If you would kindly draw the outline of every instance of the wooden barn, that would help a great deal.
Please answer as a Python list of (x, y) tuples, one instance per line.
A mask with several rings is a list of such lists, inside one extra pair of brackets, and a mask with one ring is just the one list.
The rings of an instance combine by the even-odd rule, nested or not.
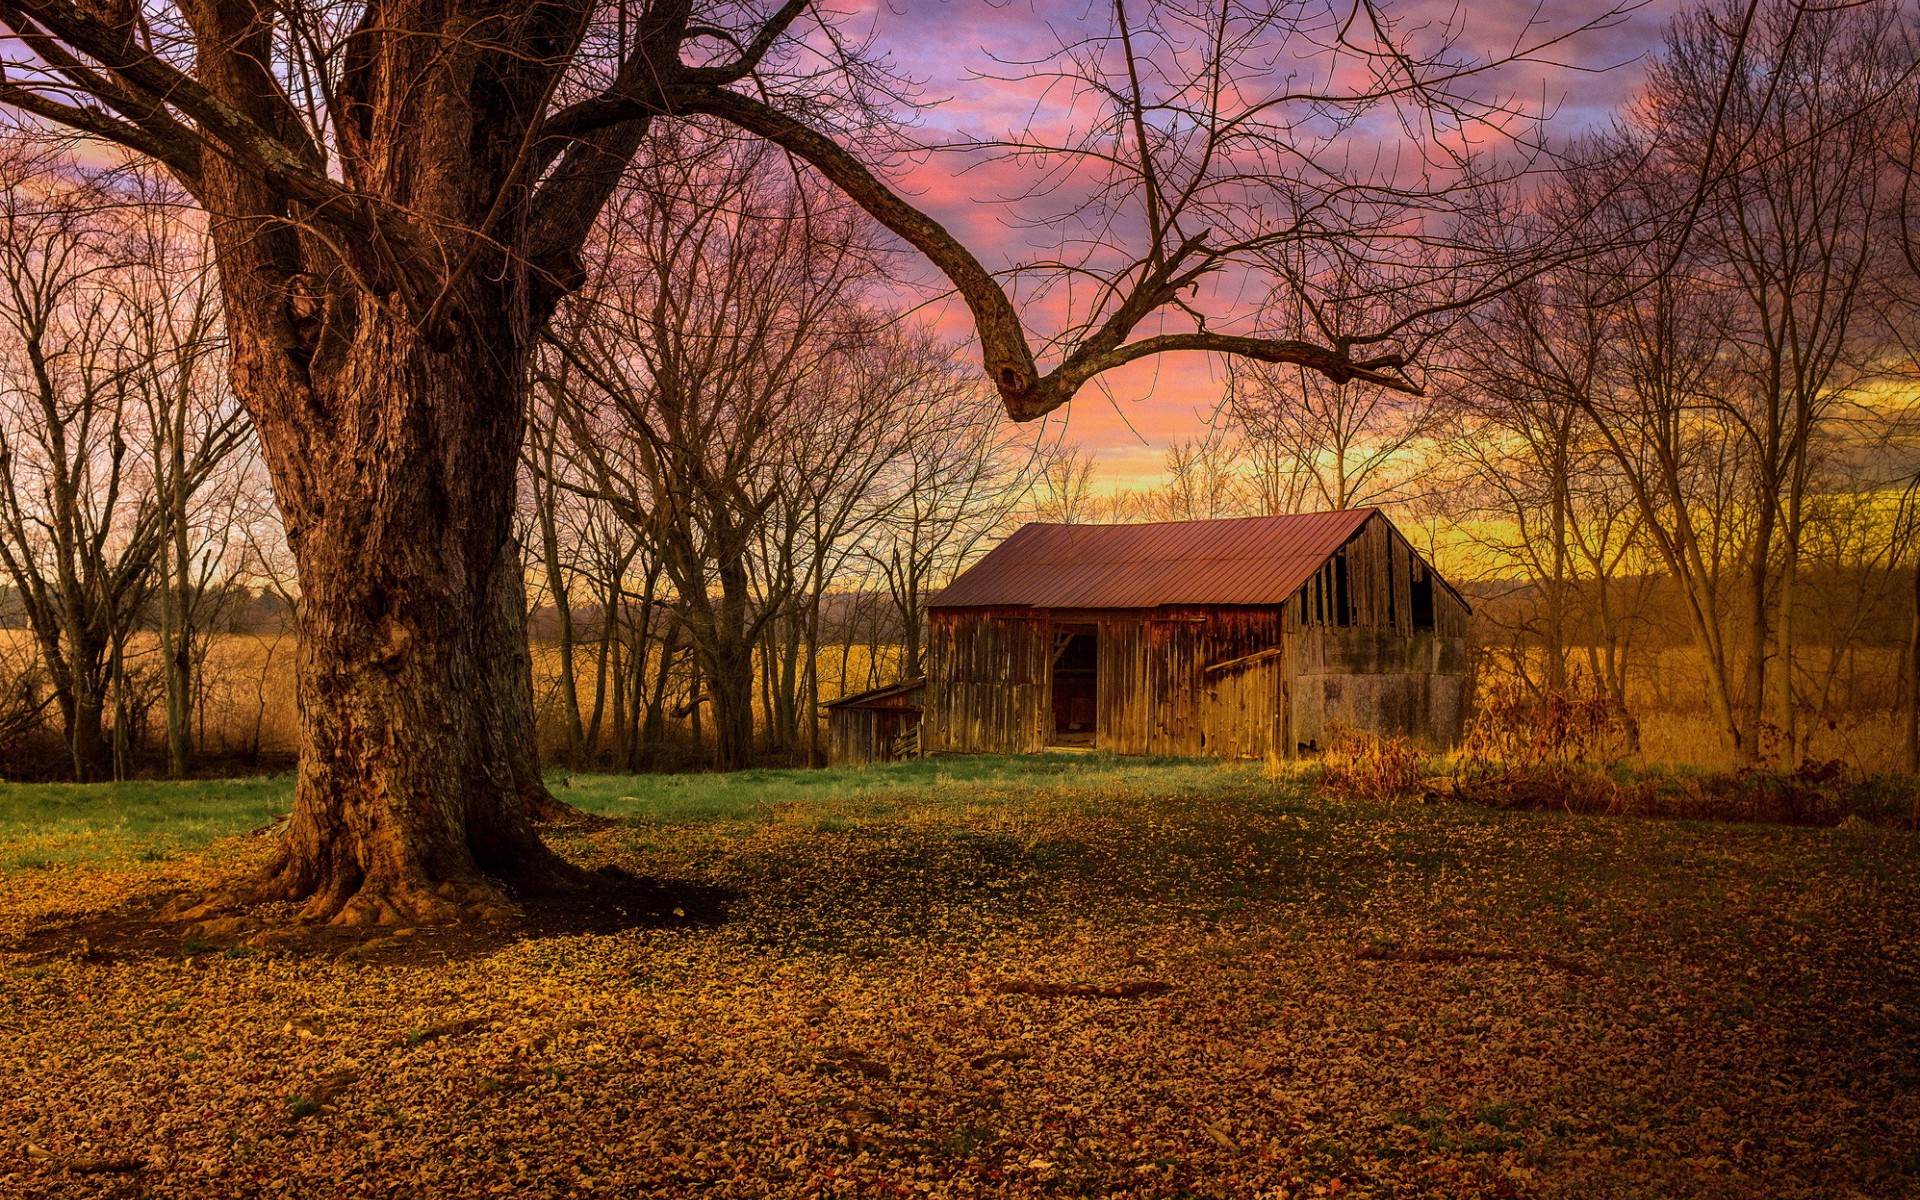
[(925, 679), (913, 679), (842, 697), (823, 706), (828, 716), (828, 760), (835, 765), (856, 765), (917, 756), (920, 752), (919, 736)]
[(1027, 753), (1058, 747), (1095, 748), (1119, 753), (1256, 757), (1319, 749), (1335, 725), (1414, 736), (1440, 747), (1458, 742), (1466, 710), (1465, 637), (1469, 606), (1378, 510), (1366, 509), (1314, 514), (1124, 525), (1026, 525), (931, 600), (921, 745), (928, 751)]

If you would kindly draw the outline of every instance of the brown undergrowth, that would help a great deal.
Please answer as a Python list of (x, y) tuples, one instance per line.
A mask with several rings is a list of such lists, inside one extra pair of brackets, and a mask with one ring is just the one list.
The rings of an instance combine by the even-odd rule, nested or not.
[(1851, 820), (1920, 829), (1920, 779), (1865, 774), (1838, 760), (1786, 760), (1781, 739), (1763, 737), (1760, 762), (1731, 771), (1641, 764), (1633, 751), (1639, 730), (1606, 696), (1578, 691), (1533, 693), (1509, 681), (1489, 686), (1457, 752), (1441, 761), (1412, 739), (1374, 735), (1346, 729), (1336, 731), (1323, 758), (1319, 787), (1326, 794), (1377, 801), (1416, 799), (1497, 809), (1833, 827)]

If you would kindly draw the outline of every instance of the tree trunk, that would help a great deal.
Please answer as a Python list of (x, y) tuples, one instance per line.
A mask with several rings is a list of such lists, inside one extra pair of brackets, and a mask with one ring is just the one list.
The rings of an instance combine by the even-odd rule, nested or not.
[(1763, 494), (1758, 501), (1759, 507), (1753, 548), (1747, 567), (1748, 658), (1746, 662), (1742, 704), (1742, 733), (1754, 752), (1760, 752), (1760, 726), (1765, 717), (1767, 665), (1772, 632), (1769, 590), (1775, 500)]
[(703, 692), (705, 685), (700, 666), (700, 657), (697, 651), (690, 657), (689, 676), (688, 710), (691, 740), (695, 748), (699, 748), (703, 741), (702, 719), (701, 714), (705, 699)]
[(76, 697), (69, 708), (67, 730), (74, 780), (80, 783), (98, 782), (110, 778), (113, 770), (112, 748), (105, 731), (105, 700), (103, 696), (90, 693)]
[[(297, 680), (302, 730), (296, 803), (280, 853), (252, 894), (257, 898), (306, 900), (302, 917), (346, 923), (405, 923), (502, 914), (510, 909), (509, 890), (536, 891), (577, 884), (585, 878), (542, 845), (530, 820), (567, 811), (547, 794), (537, 766), (522, 564), (511, 531), (520, 436), (523, 326), (476, 287), (453, 336), (425, 337), (405, 319), (348, 294), (330, 303), (355, 306), (356, 337), (324, 376), (318, 369), (285, 379), (287, 360), (252, 337), (236, 337), (235, 382), (256, 418), (302, 582)], [(284, 390), (307, 383), (310, 408), (285, 404)], [(248, 313), (243, 294), (230, 299), (229, 312)]]
[(752, 764), (754, 731), (753, 712), (753, 657), (750, 644), (740, 641), (719, 646), (706, 671), (708, 693), (712, 701), (714, 728), (714, 766), (724, 771), (745, 769)]
[[(618, 625), (613, 626), (614, 635), (610, 644), (610, 671), (608, 685), (610, 697), (609, 716), (613, 733), (613, 763), (617, 769), (627, 770), (633, 753), (626, 702), (630, 693), (629, 677), (636, 668), (630, 648), (630, 624), (623, 615)], [(619, 603), (619, 609), (624, 615), (625, 605), (623, 595)]]
[(714, 718), (714, 765), (721, 770), (738, 770), (750, 766), (754, 755), (754, 645), (747, 628), (750, 593), (745, 562), (722, 562), (717, 572), (721, 589), (717, 604), (711, 606), (704, 667)]
[(192, 649), (188, 637), (189, 630), (184, 625), (169, 639), (170, 643), (165, 648), (167, 724), (169, 775), (176, 779), (185, 779), (192, 771), (193, 668)]
[(820, 635), (823, 598), (823, 575), (817, 568), (806, 608), (807, 659), (805, 664), (804, 695), (807, 764), (811, 767), (826, 766), (820, 739)]
[(1796, 506), (1790, 498), (1788, 518), (1783, 524), (1782, 547), (1778, 571), (1779, 583), (1774, 635), (1777, 651), (1775, 722), (1778, 726), (1783, 745), (1793, 752), (1796, 758), (1805, 756), (1800, 741), (1795, 679), (1795, 637), (1794, 608), (1799, 559), (1799, 532)]
[(166, 696), (169, 776), (184, 780), (192, 769), (193, 665), (193, 603), (186, 488), (184, 405), (181, 413), (172, 418), (166, 439), (163, 496), (167, 532), (156, 555), (161, 605), (161, 643)]
[(600, 757), (601, 733), (605, 714), (610, 672), (615, 665), (610, 661), (613, 653), (615, 632), (614, 615), (617, 604), (617, 586), (610, 584), (601, 601), (601, 621), (596, 656), (593, 709), (585, 732), (585, 748), (590, 760), (597, 763)]
[(1917, 558), (1913, 569), (1914, 607), (1907, 651), (1908, 686), (1906, 700), (1906, 736), (1907, 768), (1910, 774), (1920, 775), (1920, 558)]
[(1550, 507), (1552, 563), (1546, 590), (1548, 606), (1547, 655), (1547, 687), (1554, 693), (1564, 695), (1568, 688), (1568, 606), (1567, 598), (1569, 570), (1567, 472), (1563, 456), (1556, 452), (1554, 456), (1553, 496)]
[[(535, 497), (541, 536), (542, 556), (549, 593), (555, 607), (559, 661), (558, 667), (564, 729), (567, 741), (567, 764), (574, 768), (582, 767), (585, 738), (579, 705), (575, 661), (575, 638), (570, 594), (561, 560), (556, 515), (557, 492), (550, 484), (545, 491)], [(550, 443), (544, 450), (544, 468), (550, 476), (554, 468), (554, 453)]]

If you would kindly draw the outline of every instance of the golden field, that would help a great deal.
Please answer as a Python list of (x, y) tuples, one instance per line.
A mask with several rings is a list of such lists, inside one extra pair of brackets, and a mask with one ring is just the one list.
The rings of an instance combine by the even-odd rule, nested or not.
[[(205, 690), (197, 732), (200, 747), (209, 755), (286, 754), (297, 748), (294, 635), (234, 633), (215, 636), (207, 647), (201, 685)], [(1683, 647), (1644, 654), (1631, 676), (1630, 699), (1641, 728), (1641, 763), (1721, 767), (1731, 765), (1708, 713), (1705, 685), (1695, 650)], [(1808, 737), (1808, 757), (1839, 760), (1867, 773), (1899, 771), (1904, 765), (1903, 715), (1891, 707), (1897, 691), (1898, 651), (1892, 647), (1854, 650), (1840, 676), (1862, 693), (1884, 699), (1883, 705), (1815, 721)], [(821, 655), (822, 697), (827, 700), (891, 677), (894, 647), (884, 647), (877, 666), (867, 646), (828, 646)], [(560, 744), (558, 650), (548, 642), (534, 646), (533, 670), (543, 743), (550, 749)], [(157, 672), (157, 636), (137, 634), (129, 656), (137, 695), (149, 704), (149, 729), (164, 719)], [(582, 709), (590, 712), (594, 697), (595, 658), (592, 646), (576, 651), (576, 669)], [(25, 630), (0, 630), (5, 661), (18, 662), (32, 650)]]

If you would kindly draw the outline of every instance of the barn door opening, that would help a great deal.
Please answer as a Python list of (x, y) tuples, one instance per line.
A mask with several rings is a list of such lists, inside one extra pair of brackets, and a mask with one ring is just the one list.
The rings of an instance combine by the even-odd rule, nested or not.
[(1051, 746), (1094, 747), (1097, 721), (1098, 638), (1095, 626), (1056, 628), (1051, 672), (1052, 726)]

